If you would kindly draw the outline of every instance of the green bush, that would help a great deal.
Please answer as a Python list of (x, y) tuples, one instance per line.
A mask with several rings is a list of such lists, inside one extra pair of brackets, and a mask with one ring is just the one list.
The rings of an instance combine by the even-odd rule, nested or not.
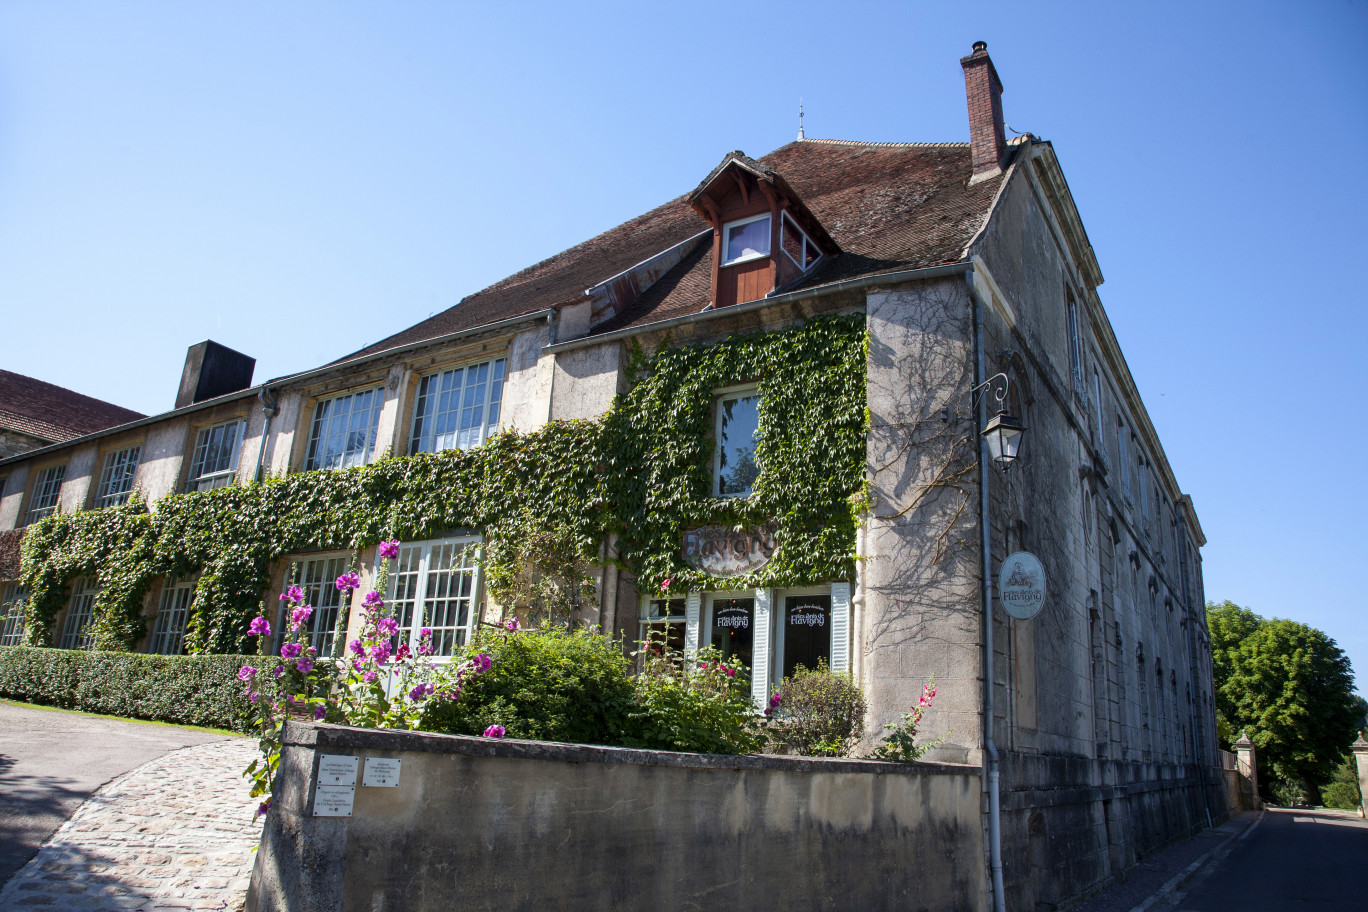
[(763, 747), (763, 722), (752, 704), (744, 667), (723, 659), (715, 648), (702, 649), (694, 663), (686, 663), (681, 655), (660, 645), (648, 644), (643, 653), (643, 670), (635, 680), (635, 703), (623, 743), (627, 746), (663, 750), (726, 754), (756, 753)]
[(785, 678), (779, 691), (772, 734), (775, 741), (804, 756), (848, 756), (858, 744), (863, 734), (866, 703), (862, 692), (848, 673), (830, 672), (822, 660), (813, 671), (799, 666), (792, 676)]
[(1355, 810), (1359, 808), (1361, 799), (1356, 759), (1351, 754), (1336, 768), (1332, 781), (1322, 789), (1322, 799), (1326, 807), (1348, 810)]
[(634, 696), (627, 659), (616, 642), (591, 629), (567, 630), (553, 627), (515, 632), (481, 630), (466, 648), (462, 660), (484, 652), (492, 658), (492, 668), (466, 682), (458, 701), (439, 701), (429, 706), (420, 727), (426, 730), (453, 734), (480, 735), (491, 725), (504, 725), (508, 737), (578, 743), (620, 744)]
[(257, 656), (225, 655), (167, 656), (102, 651), (80, 651), (16, 646), (0, 648), (0, 697), (69, 709), (134, 718), (220, 728), (246, 732), (251, 730), (254, 717), (237, 673), (245, 663), (269, 671), (279, 660)]

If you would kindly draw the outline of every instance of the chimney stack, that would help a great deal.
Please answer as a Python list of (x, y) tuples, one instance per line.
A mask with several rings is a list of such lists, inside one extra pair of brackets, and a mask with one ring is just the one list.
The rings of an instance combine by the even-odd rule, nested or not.
[(188, 349), (181, 382), (174, 407), (178, 409), (191, 404), (246, 389), (251, 386), (254, 371), (255, 359), (210, 340), (193, 345)]
[(1001, 100), (1002, 86), (987, 50), (985, 41), (974, 42), (971, 54), (961, 59), (965, 77), (968, 112), (970, 125), (973, 172), (971, 183), (1000, 174), (1006, 150), (1006, 139)]

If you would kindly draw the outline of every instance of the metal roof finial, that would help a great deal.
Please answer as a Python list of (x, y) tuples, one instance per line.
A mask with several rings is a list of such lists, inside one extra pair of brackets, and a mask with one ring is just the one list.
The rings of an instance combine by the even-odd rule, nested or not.
[(803, 108), (803, 101), (800, 96), (799, 128), (797, 138), (798, 142), (805, 139), (805, 134), (803, 124), (804, 113)]

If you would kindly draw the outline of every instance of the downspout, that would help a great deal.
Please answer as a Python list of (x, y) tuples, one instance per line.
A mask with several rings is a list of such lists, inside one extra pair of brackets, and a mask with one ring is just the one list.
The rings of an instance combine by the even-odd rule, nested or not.
[(268, 440), (272, 419), (279, 411), (277, 397), (274, 391), (267, 387), (263, 387), (257, 395), (263, 406), (264, 423), (254, 479), (258, 483), (262, 481), (264, 476), (264, 468), (265, 452)]
[[(995, 745), (993, 732), (995, 708), (993, 603), (989, 482), (989, 456), (986, 439), (978, 432), (987, 425), (987, 396), (980, 392), (977, 413), (976, 433), (978, 437), (982, 570), (982, 600), (984, 623), (983, 679), (984, 683), (984, 773), (987, 781), (989, 806), (989, 855), (994, 912), (1006, 912), (1002, 872), (999, 756)], [(984, 351), (984, 329), (982, 305), (974, 285), (973, 267), (965, 273), (974, 317), (975, 351), (975, 388), (986, 382), (986, 367)]]

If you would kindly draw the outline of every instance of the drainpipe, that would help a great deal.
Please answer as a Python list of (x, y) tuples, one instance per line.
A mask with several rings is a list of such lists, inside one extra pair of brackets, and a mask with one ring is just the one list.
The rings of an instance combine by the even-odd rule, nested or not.
[(262, 482), (264, 474), (264, 459), (272, 418), (279, 413), (276, 393), (267, 387), (263, 387), (257, 395), (263, 406), (264, 420), (261, 443), (254, 478), (255, 482)]
[[(1002, 872), (999, 757), (994, 740), (994, 642), (989, 481), (989, 456), (986, 439), (978, 432), (981, 543), (982, 559), (982, 600), (984, 623), (984, 652), (983, 656), (984, 684), (984, 773), (988, 784), (989, 816), (989, 855), (994, 912), (1006, 912)], [(986, 382), (982, 304), (974, 286), (972, 268), (965, 273), (974, 317), (975, 349), (975, 387)], [(977, 413), (976, 431), (983, 429), (988, 421), (986, 395), (980, 392)]]

